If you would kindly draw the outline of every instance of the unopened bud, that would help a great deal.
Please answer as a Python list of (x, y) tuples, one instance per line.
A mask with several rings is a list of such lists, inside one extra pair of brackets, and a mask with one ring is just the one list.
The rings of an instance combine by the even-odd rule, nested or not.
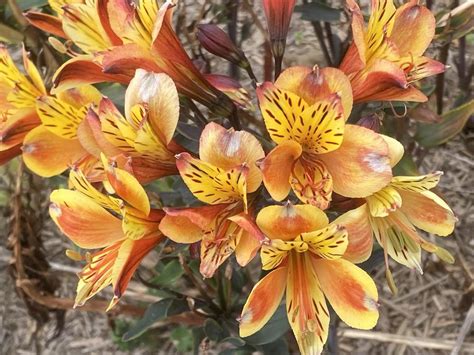
[(224, 31), (216, 25), (210, 24), (203, 24), (198, 26), (197, 37), (202, 46), (211, 53), (227, 60), (243, 68), (250, 66), (248, 60), (242, 50), (238, 48)]
[(382, 125), (380, 117), (375, 114), (370, 114), (361, 118), (360, 118), (356, 125), (358, 125), (371, 130), (377, 133), (379, 133)]

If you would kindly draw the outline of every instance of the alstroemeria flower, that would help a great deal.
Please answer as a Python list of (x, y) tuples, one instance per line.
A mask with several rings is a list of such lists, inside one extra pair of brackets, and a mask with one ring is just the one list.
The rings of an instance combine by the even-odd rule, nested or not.
[(352, 96), (349, 80), (340, 70), (332, 68), (318, 68), (294, 67), (284, 71), (274, 84), (267, 82), (256, 88), (259, 102), (264, 121), (271, 138), (277, 145), (260, 164), (264, 177), (265, 186), (273, 198), (278, 201), (285, 199), (291, 188), (302, 202), (312, 204), (324, 209), (330, 204), (332, 191), (347, 197), (365, 197), (377, 191), (388, 183), (392, 177), (387, 142), (378, 134), (359, 126), (345, 124), (352, 107)]
[(79, 306), (109, 285), (113, 286), (114, 296), (109, 305), (108, 309), (113, 307), (124, 293), (130, 280), (142, 259), (164, 238), (158, 227), (164, 213), (160, 210), (151, 209), (146, 192), (134, 177), (125, 171), (106, 163), (106, 170), (110, 186), (123, 200), (100, 192), (90, 184), (82, 172), (73, 170), (70, 174), (70, 183), (73, 190), (60, 189), (52, 192), (51, 196), (50, 215), (62, 232), (81, 248), (86, 249), (102, 249), (86, 256), (87, 264), (79, 274), (79, 280), (75, 305)]
[(240, 320), (240, 337), (251, 336), (266, 324), (278, 307), (286, 288), (286, 308), (290, 324), (302, 354), (320, 354), (327, 339), (329, 323), (329, 314), (326, 299), (340, 318), (351, 327), (362, 329), (370, 329), (374, 327), (378, 319), (377, 301), (379, 297), (374, 282), (366, 272), (343, 258), (348, 242), (347, 231), (341, 225), (334, 223), (329, 224), (327, 216), (317, 207), (309, 205), (293, 205), (289, 203), (284, 206), (270, 206), (261, 210), (257, 217), (257, 224), (270, 241), (261, 248), (262, 268), (266, 270), (272, 270), (255, 285), (243, 309)]
[(75, 89), (71, 89), (58, 93), (55, 97), (47, 95), (41, 96), (36, 99), (36, 110), (42, 124), (33, 129), (25, 136), (22, 148), (22, 156), (26, 166), (36, 174), (45, 177), (49, 177), (60, 174), (70, 167), (75, 166), (82, 169), (88, 175), (93, 174), (99, 159), (99, 152), (90, 151), (81, 143), (81, 137), (89, 132), (88, 123), (85, 119), (89, 106), (98, 105), (102, 97), (99, 91), (90, 85), (85, 85)]
[(125, 100), (125, 118), (109, 99), (103, 98), (99, 105), (98, 114), (89, 111), (88, 120), (101, 149), (110, 159), (122, 155), (130, 158), (131, 169), (139, 181), (148, 182), (164, 176), (176, 174), (175, 154), (184, 150), (174, 142), (173, 138), (179, 118), (179, 102), (178, 93), (172, 79), (165, 74), (157, 74), (138, 69), (126, 91)]
[[(62, 90), (81, 84), (108, 81), (128, 83), (138, 68), (150, 71), (166, 73), (173, 79), (181, 93), (224, 115), (228, 115), (233, 108), (229, 99), (222, 93), (207, 82), (188, 56), (172, 27), (172, 10), (175, 5), (172, 1), (167, 1), (159, 8), (156, 1), (142, 0), (136, 6), (126, 0), (97, 0), (96, 6), (91, 6), (92, 0), (87, 0), (85, 4), (72, 4), (64, 7), (63, 28), (69, 38), (87, 54), (74, 57), (60, 67), (54, 77), (55, 87)], [(88, 19), (95, 25), (87, 29), (83, 25)]]
[(423, 102), (427, 100), (426, 96), (411, 84), (423, 78), (443, 72), (445, 68), (443, 64), (423, 56), (435, 34), (435, 19), (430, 10), (423, 6), (416, 0), (411, 0), (396, 10), (392, 0), (372, 0), (372, 9), (367, 28), (364, 23), (364, 19), (359, 7), (354, 0), (347, 0), (347, 4), (353, 15), (352, 28), (354, 41), (349, 48), (340, 67), (350, 78), (356, 103), (378, 100)]
[(5, 163), (16, 156), (21, 154), (20, 148), (27, 133), (32, 129), (40, 124), (41, 122), (36, 112), (36, 97), (46, 95), (46, 90), (40, 75), (37, 69), (32, 62), (28, 59), (26, 51), (23, 48), (23, 65), (27, 75), (22, 74), (13, 61), (6, 48), (0, 45), (0, 163)]
[[(449, 206), (433, 192), (429, 191), (437, 185), (441, 175), (441, 171), (421, 176), (397, 176), (392, 178), (391, 182), (377, 192), (365, 198), (366, 203), (356, 209), (349, 211), (334, 221), (342, 225), (350, 224), (349, 231), (350, 246), (354, 244), (354, 257), (350, 259), (356, 262), (362, 262), (370, 256), (374, 236), (380, 245), (384, 248), (387, 278), (392, 289), (395, 290), (388, 265), (388, 255), (398, 262), (410, 268), (416, 269), (422, 273), (421, 262), (421, 249), (434, 253), (447, 262), (453, 262), (453, 257), (444, 249), (423, 239), (417, 232), (416, 228), (441, 236), (446, 236), (452, 233), (457, 220)], [(401, 158), (404, 150), (400, 149), (392, 158), (392, 165), (396, 164)]]
[(247, 214), (248, 209), (247, 193), (255, 192), (261, 184), (262, 179), (261, 174), (255, 164), (256, 161), (263, 158), (264, 152), (258, 140), (248, 132), (242, 131), (227, 130), (215, 123), (209, 123), (202, 132), (199, 150), (200, 159), (193, 158), (189, 153), (182, 153), (177, 156), (177, 166), (184, 181), (196, 198), (210, 206), (179, 209), (169, 208), (165, 209), (166, 214), (160, 226), (161, 231), (170, 239), (179, 243), (193, 243), (201, 240), (201, 262), (200, 271), (204, 277), (211, 277), (219, 266), (235, 251), (239, 264), (245, 266), (255, 255), (261, 245), (261, 235)]

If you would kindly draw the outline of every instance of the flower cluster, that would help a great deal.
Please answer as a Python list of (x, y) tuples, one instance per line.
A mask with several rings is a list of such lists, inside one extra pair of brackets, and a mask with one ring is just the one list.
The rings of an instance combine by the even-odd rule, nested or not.
[[(173, 1), (158, 6), (156, 0), (140, 0), (136, 5), (125, 0), (49, 0), (56, 16), (30, 11), (25, 17), (35, 26), (66, 41), (50, 40), (57, 50), (71, 57), (55, 72), (53, 89), (46, 90), (41, 74), (23, 50), (24, 74), (16, 67), (6, 48), (0, 48), (0, 164), (20, 154), (29, 170), (43, 177), (52, 177), (70, 169), (68, 187), (51, 193), (50, 215), (62, 232), (81, 248), (94, 250), (85, 254), (67, 251), (72, 258), (87, 261), (79, 276), (76, 302), (79, 306), (110, 284), (115, 292), (109, 308), (118, 303), (141, 260), (163, 240), (200, 247), (200, 273), (209, 279), (232, 254), (242, 268), (259, 254), (263, 270), (269, 271), (253, 288), (239, 318), (241, 337), (247, 337), (261, 329), (275, 312), (285, 292), (288, 318), (302, 354), (320, 354), (328, 336), (329, 313), (327, 301), (343, 321), (354, 328), (371, 329), (378, 320), (378, 295), (373, 279), (356, 264), (366, 261), (373, 251), (373, 238), (384, 248), (388, 284), (395, 290), (388, 263), (389, 256), (400, 264), (421, 271), (421, 249), (431, 252), (447, 262), (454, 261), (448, 251), (422, 238), (417, 229), (443, 236), (451, 235), (457, 218), (443, 200), (431, 191), (440, 180), (440, 171), (421, 176), (393, 176), (392, 169), (401, 159), (405, 149), (396, 139), (348, 122), (354, 104), (375, 101), (423, 101), (427, 99), (416, 85), (417, 80), (442, 72), (445, 66), (423, 55), (434, 35), (434, 17), (428, 9), (413, 0), (396, 9), (391, 0), (374, 0), (367, 26), (358, 5), (352, 0), (346, 3), (352, 15), (353, 40), (339, 68), (291, 67), (279, 73), (273, 82), (255, 83), (255, 95), (264, 125), (239, 126), (238, 116), (252, 112), (251, 96), (233, 78), (200, 72), (186, 52), (172, 26)], [(179, 176), (198, 202), (192, 206), (153, 206), (143, 185), (167, 176)], [(274, 57), (280, 66), (295, 1), (263, 0)], [(209, 24), (200, 26), (197, 34), (204, 48), (248, 70), (251, 66), (245, 54), (217, 27)], [(178, 126), (184, 119), (182, 106), (195, 101), (207, 109), (209, 116), (199, 115), (200, 136), (198, 152), (176, 139)], [(101, 82), (114, 82), (127, 85), (123, 110), (91, 85)], [(330, 221), (327, 212), (337, 212), (333, 202), (340, 197), (350, 201), (351, 208)], [(267, 130), (253, 135), (258, 126)], [(232, 122), (232, 128), (222, 122)]]

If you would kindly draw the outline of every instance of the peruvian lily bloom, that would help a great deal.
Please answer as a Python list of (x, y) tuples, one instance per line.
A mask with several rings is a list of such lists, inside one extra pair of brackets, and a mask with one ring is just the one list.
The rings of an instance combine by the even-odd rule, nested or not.
[(342, 226), (334, 223), (329, 224), (327, 216), (317, 207), (309, 205), (293, 205), (289, 203), (284, 206), (270, 206), (261, 210), (257, 217), (257, 225), (270, 240), (261, 248), (262, 269), (271, 271), (254, 286), (243, 309), (240, 319), (240, 337), (251, 336), (266, 324), (278, 307), (286, 288), (286, 307), (289, 321), (301, 352), (305, 355), (320, 354), (327, 339), (329, 323), (329, 314), (326, 299), (340, 318), (351, 327), (362, 329), (370, 329), (374, 327), (378, 319), (377, 301), (379, 297), (374, 282), (366, 272), (343, 258), (348, 242), (347, 230)]
[[(107, 81), (128, 83), (138, 68), (150, 71), (166, 73), (173, 79), (181, 93), (224, 115), (228, 115), (233, 108), (231, 101), (222, 93), (205, 80), (185, 51), (171, 25), (174, 2), (168, 1), (158, 8), (157, 1), (147, 0), (139, 1), (137, 7), (127, 0), (97, 0), (93, 7), (93, 0), (87, 0), (85, 4), (72, 4), (65, 7), (63, 18), (63, 28), (69, 38), (87, 54), (76, 56), (61, 66), (56, 73), (54, 79), (55, 88), (63, 90), (81, 84)], [(89, 27), (85, 26), (92, 18), (94, 26)]]
[(345, 124), (352, 108), (352, 100), (351, 87), (348, 79), (340, 70), (332, 68), (318, 68), (294, 67), (284, 71), (274, 84), (267, 82), (257, 87), (257, 94), (264, 121), (271, 138), (277, 145), (260, 164), (263, 174), (265, 186), (273, 198), (278, 201), (285, 199), (291, 189), (302, 202), (312, 204), (323, 209), (327, 208), (331, 200), (332, 191), (344, 196), (354, 198), (368, 196), (386, 185), (392, 177), (390, 163), (388, 145), (382, 136), (363, 127)]
[(53, 220), (64, 234), (79, 247), (85, 249), (101, 249), (85, 256), (87, 264), (78, 275), (80, 279), (78, 283), (75, 306), (83, 305), (86, 301), (108, 286), (112, 284), (114, 295), (107, 309), (111, 309), (119, 300), (124, 293), (130, 280), (142, 259), (164, 238), (158, 228), (164, 212), (151, 208), (145, 191), (134, 177), (127, 172), (117, 168), (106, 162), (105, 167), (110, 189), (122, 198), (121, 199), (102, 193), (93, 187), (81, 171), (72, 170), (70, 174), (70, 184), (74, 190), (60, 189), (52, 192), (49, 211)]
[(40, 75), (37, 69), (32, 62), (28, 59), (26, 51), (23, 48), (23, 65), (27, 75), (22, 74), (13, 61), (6, 48), (0, 45), (0, 163), (2, 164), (21, 154), (21, 147), (26, 134), (32, 129), (41, 123), (36, 111), (36, 98), (47, 93)]
[[(388, 256), (392, 257), (397, 262), (422, 273), (421, 262), (421, 249), (434, 253), (441, 259), (452, 264), (454, 260), (448, 251), (422, 238), (416, 228), (441, 236), (448, 236), (453, 232), (455, 223), (457, 220), (449, 206), (433, 192), (429, 191), (437, 185), (442, 174), (441, 171), (421, 176), (399, 176), (393, 177), (389, 184), (375, 193), (365, 198), (365, 204), (340, 216), (335, 222), (346, 226), (349, 232), (349, 245), (354, 245), (358, 256), (356, 262), (362, 262), (370, 256), (374, 236), (384, 250), (387, 280), (393, 292), (397, 292), (388, 265)], [(399, 149), (397, 154), (393, 154), (392, 163), (394, 166), (403, 155), (403, 150)]]
[(201, 241), (201, 274), (205, 277), (211, 277), (220, 265), (235, 251), (238, 263), (244, 267), (255, 255), (261, 244), (262, 236), (247, 213), (248, 209), (247, 193), (255, 192), (261, 184), (262, 176), (254, 162), (264, 157), (263, 149), (257, 139), (248, 132), (228, 130), (214, 123), (209, 123), (202, 132), (199, 150), (200, 159), (193, 158), (189, 153), (182, 153), (177, 156), (177, 166), (184, 181), (196, 198), (210, 206), (180, 209), (174, 208), (165, 208), (166, 215), (160, 225), (161, 232), (177, 243), (192, 243)]
[(126, 91), (125, 98), (125, 118), (109, 99), (103, 98), (99, 104), (98, 115), (90, 110), (88, 118), (89, 123), (101, 150), (110, 158), (117, 158), (117, 156), (124, 156), (130, 159), (130, 169), (140, 182), (148, 182), (164, 176), (176, 174), (175, 154), (184, 150), (174, 142), (173, 138), (179, 118), (179, 98), (175, 85), (169, 76), (163, 73), (157, 74), (138, 69)]
[(100, 174), (96, 169), (100, 169), (99, 158), (100, 151), (90, 151), (80, 138), (88, 134), (89, 130), (86, 115), (89, 107), (98, 104), (102, 97), (99, 91), (90, 85), (85, 85), (78, 88), (57, 93), (55, 97), (47, 95), (40, 96), (36, 100), (36, 111), (42, 123), (30, 131), (24, 138), (22, 149), (22, 156), (26, 166), (36, 174), (45, 177), (50, 177), (61, 173), (73, 166), (80, 168), (89, 176)]
[(353, 15), (352, 28), (354, 40), (348, 50), (340, 68), (349, 76), (353, 90), (355, 103), (378, 100), (423, 102), (427, 100), (426, 96), (411, 84), (426, 77), (440, 73), (445, 70), (444, 65), (423, 55), (434, 37), (435, 31), (435, 19), (432, 13), (416, 0), (411, 0), (396, 10), (392, 0), (372, 0), (372, 9), (367, 28), (364, 23), (364, 19), (359, 7), (354, 0), (347, 0), (347, 4)]

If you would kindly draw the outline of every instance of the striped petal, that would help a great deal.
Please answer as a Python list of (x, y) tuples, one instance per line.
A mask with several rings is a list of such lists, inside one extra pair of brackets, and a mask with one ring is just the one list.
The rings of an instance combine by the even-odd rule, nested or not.
[(243, 308), (239, 322), (240, 322), (239, 335), (242, 337), (246, 337), (252, 335), (262, 328), (267, 323), (278, 307), (281, 301), (286, 285), (288, 271), (286, 267), (281, 267), (269, 273), (256, 284), (252, 290)]
[(288, 203), (283, 206), (269, 206), (262, 209), (257, 216), (256, 222), (259, 227), (266, 236), (271, 239), (280, 239), (286, 241), (293, 241), (296, 237), (302, 233), (309, 232), (325, 227), (328, 223), (328, 219), (324, 212), (315, 206), (307, 205), (293, 205)]
[(246, 206), (247, 193), (246, 188), (246, 177), (248, 172), (248, 168), (244, 166), (225, 171), (212, 165), (191, 157), (188, 153), (182, 153), (177, 156), (177, 166), (184, 181), (193, 194), (201, 201), (210, 204), (230, 203), (242, 200)]
[(297, 67), (291, 67), (283, 71), (274, 84), (281, 89), (286, 90), (300, 97), (310, 105), (314, 104), (329, 97), (334, 94), (338, 94), (341, 99), (345, 119), (347, 120), (352, 110), (352, 88), (349, 80), (340, 69), (332, 68), (320, 68), (316, 66), (314, 68), (295, 66)]
[(347, 230), (343, 226), (332, 223), (330, 225), (318, 230), (301, 234), (301, 236), (296, 240), (300, 239), (308, 245), (308, 250), (314, 254), (318, 255), (321, 258), (329, 260), (340, 259), (344, 254), (348, 245), (348, 235)]
[(260, 143), (252, 134), (244, 131), (235, 131), (231, 129), (228, 130), (221, 126), (215, 123), (208, 123), (200, 135), (199, 155), (202, 160), (208, 163), (225, 170), (229, 170), (245, 163), (249, 168), (247, 179), (247, 189), (249, 193), (255, 192), (262, 182), (261, 173), (255, 163), (264, 157), (264, 152)]
[(112, 244), (125, 238), (120, 220), (98, 204), (94, 200), (78, 191), (61, 189), (53, 191), (50, 197), (51, 203), (49, 208), (49, 212), (53, 220), (63, 233), (68, 236), (71, 240), (81, 248), (90, 249), (101, 248)]
[(443, 173), (439, 171), (438, 172), (432, 173), (426, 175), (418, 176), (397, 176), (392, 179), (391, 186), (392, 186), (399, 190), (405, 191), (418, 192), (430, 190), (437, 186), (441, 177)]
[(376, 217), (385, 217), (402, 206), (402, 199), (400, 195), (396, 189), (391, 185), (388, 185), (379, 191), (370, 196), (366, 198), (367, 203), (371, 216)]
[(297, 254), (295, 253), (291, 255), (288, 268), (288, 272), (286, 298), (286, 304), (289, 322), (295, 336), (301, 353), (304, 354), (320, 354), (327, 339), (329, 326), (329, 314), (325, 298), (312, 261), (312, 258), (309, 253)]
[(314, 268), (325, 296), (339, 317), (348, 325), (354, 328), (363, 329), (372, 329), (376, 324), (379, 316), (378, 309), (378, 293), (374, 282), (370, 276), (364, 271), (347, 260), (341, 259), (331, 261), (320, 259), (313, 259)]

